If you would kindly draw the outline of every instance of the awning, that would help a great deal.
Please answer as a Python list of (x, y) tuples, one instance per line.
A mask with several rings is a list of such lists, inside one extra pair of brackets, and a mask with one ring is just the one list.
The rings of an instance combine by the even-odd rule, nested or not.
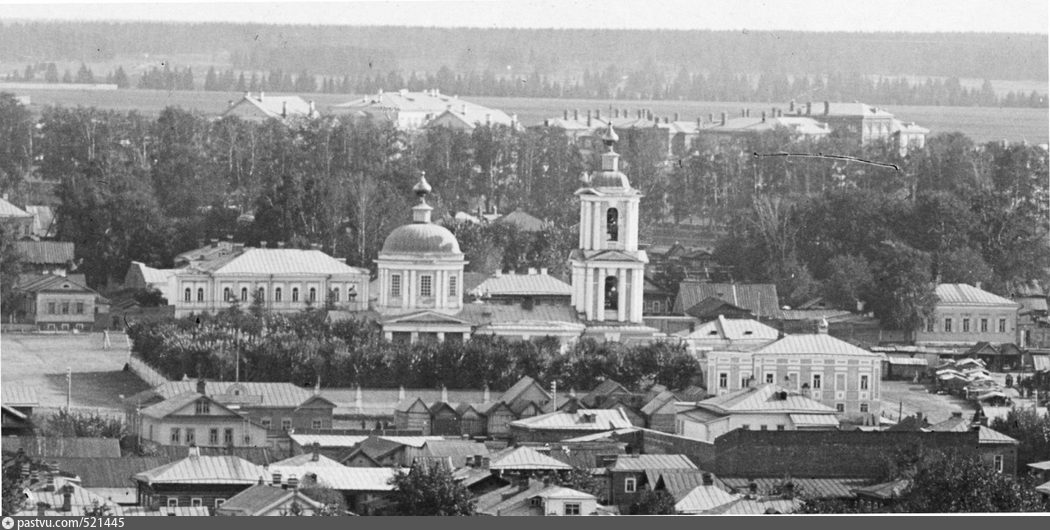
[(894, 365), (904, 365), (923, 366), (927, 366), (928, 364), (927, 360), (923, 358), (899, 357), (895, 357), (891, 356), (887, 358), (888, 363)]
[(1050, 371), (1050, 356), (1044, 355), (1032, 355), (1033, 362), (1035, 371)]
[(1034, 489), (1038, 492), (1050, 495), (1050, 481), (1047, 482), (1037, 487)]
[(789, 417), (796, 427), (836, 426), (839, 426), (839, 421), (834, 415), (828, 414), (790, 414)]

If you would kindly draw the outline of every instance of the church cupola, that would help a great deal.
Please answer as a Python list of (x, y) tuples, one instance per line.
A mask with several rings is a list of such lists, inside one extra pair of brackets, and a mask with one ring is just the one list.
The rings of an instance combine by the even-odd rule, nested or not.
[(413, 191), (419, 199), (419, 204), (412, 208), (413, 222), (418, 223), (431, 223), (431, 215), (433, 208), (426, 203), (426, 196), (432, 191), (432, 187), (428, 183), (425, 178), (425, 172), (421, 172), (420, 179), (418, 183), (413, 187)]

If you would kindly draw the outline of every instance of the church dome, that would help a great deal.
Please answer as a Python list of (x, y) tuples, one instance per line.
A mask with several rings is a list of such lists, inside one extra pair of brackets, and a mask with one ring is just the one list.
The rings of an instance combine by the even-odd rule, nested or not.
[(381, 250), (381, 254), (414, 254), (421, 253), (462, 254), (456, 237), (447, 229), (441, 226), (430, 223), (422, 223), (418, 222), (397, 228), (388, 235)]
[(625, 190), (631, 189), (629, 181), (626, 175), (619, 171), (604, 171), (596, 173), (591, 177), (590, 186), (596, 188), (613, 188)]

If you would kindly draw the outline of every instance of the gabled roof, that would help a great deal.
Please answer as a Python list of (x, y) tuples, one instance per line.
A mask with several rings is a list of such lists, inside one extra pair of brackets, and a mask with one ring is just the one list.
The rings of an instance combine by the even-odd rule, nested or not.
[(717, 316), (722, 316), (723, 313), (744, 313), (751, 314), (750, 310), (740, 307), (722, 299), (722, 298), (712, 296), (704, 299), (691, 307), (686, 309), (686, 314), (701, 319), (705, 319)]
[(300, 466), (269, 466), (267, 477), (275, 473), (281, 473), (282, 483), (287, 484), (291, 476), (295, 475), (300, 482), (308, 475), (316, 475), (317, 483), (321, 486), (343, 491), (390, 491), (394, 489), (391, 479), (395, 476), (400, 468), (388, 467), (358, 467), (336, 466), (315, 466), (307, 464)]
[(657, 470), (698, 470), (697, 466), (685, 455), (677, 454), (631, 454), (629, 455), (618, 455), (616, 462), (608, 468), (612, 471), (636, 471)]
[(327, 466), (346, 467), (339, 462), (322, 454), (316, 455), (317, 459), (315, 461), (313, 452), (307, 452), (278, 461), (272, 463), (271, 466), (302, 466), (306, 465), (315, 466)]
[(631, 427), (632, 423), (623, 411), (618, 409), (579, 409), (573, 413), (565, 412), (554, 412), (521, 419), (511, 422), (510, 426), (530, 430), (603, 431)]
[(57, 463), (59, 469), (63, 472), (71, 473), (78, 477), (80, 485), (86, 488), (128, 488), (134, 485), (132, 475), (170, 463), (170, 459), (162, 456), (148, 457), (122, 456), (124, 457), (57, 457), (47, 458), (48, 462)]
[(130, 267), (133, 268), (137, 268), (140, 272), (144, 280), (148, 284), (160, 284), (167, 283), (170, 277), (176, 274), (177, 269), (159, 269), (150, 267), (140, 262), (132, 261)]
[[(774, 412), (800, 413), (811, 414), (834, 414), (835, 410), (819, 402), (803, 396), (797, 393), (790, 392), (774, 384), (762, 384), (757, 386), (738, 390), (704, 400), (697, 403), (697, 407), (709, 410), (716, 413), (724, 415), (728, 414)], [(781, 398), (785, 393), (787, 397)]]
[(690, 491), (683, 497), (675, 503), (675, 512), (682, 514), (695, 514), (708, 513), (718, 508), (738, 500), (740, 496), (729, 493), (717, 486), (713, 485), (703, 485), (701, 484)]
[(546, 455), (540, 453), (531, 448), (522, 446), (501, 455), (490, 462), (490, 469), (495, 470), (571, 470), (572, 466)]
[(187, 392), (142, 409), (140, 413), (145, 416), (159, 419), (164, 418), (181, 410), (198, 401), (207, 401), (211, 405), (228, 412), (230, 416), (238, 417), (239, 416), (236, 412), (207, 396), (194, 392)]
[(21, 254), (26, 262), (33, 264), (42, 265), (65, 264), (74, 260), (74, 243), (68, 242), (46, 241), (15, 241), (15, 247), (16, 251)]
[(545, 499), (574, 500), (596, 500), (596, 496), (573, 489), (559, 486), (553, 486), (553, 485), (542, 490), (532, 497), (539, 497)]
[(1014, 307), (1019, 307), (1019, 304), (1011, 300), (996, 295), (967, 284), (953, 284), (943, 283), (936, 286), (935, 293), (940, 303), (955, 305), (993, 306)]
[(432, 119), (449, 110), (462, 117), (462, 121), (469, 124), (490, 122), (498, 124), (509, 125), (514, 121), (505, 112), (473, 103), (454, 96), (443, 94), (436, 90), (415, 92), (406, 90), (390, 91), (380, 91), (375, 94), (367, 95), (352, 101), (331, 106), (332, 111), (358, 111), (386, 113), (391, 112), (420, 112), (430, 114)]
[(28, 218), (33, 216), (24, 210), (16, 206), (5, 199), (0, 198), (0, 218)]
[(473, 457), (479, 455), (485, 457), (489, 457), (489, 452), (486, 446), (482, 443), (469, 440), (428, 440), (423, 447), (423, 455), (430, 457), (452, 457), (457, 466), (462, 465), (465, 458)]
[(605, 379), (587, 394), (581, 398), (581, 402), (588, 406), (596, 406), (602, 398), (612, 395), (627, 395), (631, 392), (625, 387), (619, 383), (611, 379)]
[(514, 211), (504, 216), (496, 221), (500, 223), (508, 223), (514, 225), (520, 230), (528, 232), (540, 232), (546, 228), (547, 223), (525, 212), (520, 207)]
[(654, 414), (669, 403), (673, 403), (677, 400), (676, 396), (671, 391), (663, 391), (652, 399), (642, 407), (641, 412), (644, 416), (648, 417)]
[(236, 512), (246, 516), (262, 515), (278, 506), (293, 499), (299, 502), (307, 504), (316, 510), (322, 508), (322, 503), (315, 501), (296, 489), (285, 489), (266, 484), (256, 484), (228, 499), (216, 510), (223, 513)]
[(774, 342), (755, 351), (753, 355), (790, 355), (795, 354), (837, 356), (854, 356), (878, 359), (884, 358), (884, 354), (871, 352), (824, 333), (798, 334), (788, 335)]
[(543, 388), (539, 383), (529, 376), (524, 376), (502, 394), (499, 400), (505, 403), (511, 403), (517, 400), (525, 391), (534, 386), (549, 399), (550, 395)]
[(488, 295), (495, 296), (526, 295), (547, 296), (556, 295), (571, 296), (572, 290), (570, 285), (548, 274), (519, 274), (509, 273), (489, 277), (470, 292), (477, 296)]
[(687, 339), (698, 340), (745, 341), (772, 341), (779, 338), (779, 330), (752, 319), (729, 319), (719, 316), (719, 318), (699, 325), (691, 332), (684, 330), (675, 334)]
[(214, 273), (218, 275), (264, 274), (291, 275), (366, 274), (364, 269), (348, 266), (344, 261), (334, 258), (319, 250), (252, 248), (246, 248), (243, 252), (229, 261), (214, 269)]
[(779, 315), (779, 301), (774, 284), (740, 284), (718, 283), (703, 283), (691, 281), (685, 281), (680, 284), (673, 311), (678, 314), (684, 314), (687, 310), (708, 297), (717, 297), (739, 307), (749, 310), (758, 317), (775, 316)]
[[(291, 383), (275, 382), (248, 382), (206, 381), (206, 394), (218, 402), (227, 404), (240, 402), (242, 407), (296, 408), (314, 395), (313, 390), (300, 387)], [(182, 394), (196, 391), (196, 379), (192, 378), (184, 381), (173, 381), (161, 384), (142, 396), (152, 393), (166, 399)]]
[(432, 310), (423, 310), (407, 313), (390, 315), (383, 318), (381, 324), (406, 323), (415, 323), (446, 324), (462, 326), (467, 326), (472, 325), (472, 322), (458, 315), (453, 316)]
[(241, 458), (232, 456), (192, 456), (133, 475), (135, 480), (149, 484), (254, 484), (261, 478), (270, 476), (269, 470)]
[(297, 96), (266, 96), (261, 93), (257, 96), (247, 94), (239, 101), (223, 113), (223, 115), (234, 114), (234, 109), (246, 105), (256, 109), (267, 117), (279, 119), (295, 117), (315, 117), (317, 113), (308, 102)]
[(97, 295), (98, 293), (84, 284), (74, 277), (70, 277), (54, 275), (46, 275), (27, 274), (19, 276), (15, 287), (17, 290), (28, 293), (49, 292), (63, 292), (88, 293)]

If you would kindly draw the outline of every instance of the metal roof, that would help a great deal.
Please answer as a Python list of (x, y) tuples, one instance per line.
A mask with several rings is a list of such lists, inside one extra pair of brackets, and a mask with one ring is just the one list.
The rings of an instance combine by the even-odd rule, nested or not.
[(721, 341), (729, 341), (730, 346), (734, 341), (773, 341), (779, 337), (779, 331), (756, 320), (750, 319), (727, 319), (720, 315), (717, 319), (699, 325), (691, 332), (685, 330), (675, 334), (688, 339), (715, 339)]
[(797, 427), (816, 426), (839, 426), (839, 421), (833, 414), (790, 414), (789, 417), (794, 425)]
[(612, 471), (637, 471), (673, 469), (692, 470), (698, 469), (696, 465), (684, 455), (678, 454), (633, 454), (629, 455), (618, 455), (616, 462), (609, 469)]
[(714, 514), (731, 515), (761, 515), (769, 513), (778, 513), (782, 514), (793, 513), (802, 506), (803, 502), (800, 498), (786, 499), (747, 499), (741, 498), (734, 502), (716, 509), (710, 512)]
[(4, 405), (18, 407), (38, 406), (39, 403), (35, 387), (17, 383), (5, 382), (0, 389), (0, 402)]
[(731, 494), (716, 486), (712, 485), (701, 485), (694, 488), (685, 495), (682, 499), (675, 503), (675, 512), (683, 514), (696, 514), (705, 513), (732, 502), (738, 499), (739, 495)]
[(238, 512), (246, 516), (257, 515), (262, 515), (270, 509), (293, 498), (310, 505), (315, 509), (320, 508), (322, 504), (306, 496), (298, 490), (290, 490), (281, 488), (268, 484), (256, 484), (226, 500), (221, 507), (217, 508), (217, 512)]
[(479, 326), (494, 326), (514, 324), (541, 324), (545, 330), (556, 327), (566, 327), (583, 330), (584, 326), (579, 322), (579, 318), (573, 307), (567, 304), (536, 304), (530, 309), (525, 309), (518, 304), (478, 303), (464, 304), (463, 310), (456, 316)]
[(557, 486), (551, 486), (537, 493), (534, 497), (540, 497), (546, 499), (589, 500), (593, 500), (597, 499), (594, 495), (569, 488)]
[(774, 284), (701, 283), (692, 281), (684, 281), (679, 286), (678, 296), (676, 298), (673, 312), (677, 314), (684, 314), (687, 310), (708, 297), (716, 297), (732, 304), (749, 310), (757, 316), (775, 316), (779, 314), (779, 301)]
[(520, 230), (530, 232), (540, 232), (546, 227), (547, 223), (525, 212), (520, 207), (514, 211), (498, 219), (497, 222), (502, 223), (509, 223), (514, 225)]
[(262, 477), (269, 477), (270, 473), (265, 468), (235, 456), (192, 456), (155, 468), (134, 475), (135, 480), (152, 484), (156, 483), (171, 484), (254, 484)]
[(21, 447), (30, 458), (70, 457), (97, 458), (102, 457), (121, 457), (119, 440), (112, 438), (78, 438), (70, 437), (66, 438), (50, 437), (21, 437), (3, 436), (1, 442), (5, 452), (17, 452)]
[(500, 456), (492, 461), (490, 465), (490, 469), (497, 470), (571, 470), (572, 466), (546, 455), (544, 455), (528, 447), (523, 446), (514, 449)]
[(579, 409), (573, 413), (565, 412), (554, 412), (517, 420), (510, 423), (511, 427), (518, 427), (530, 430), (544, 430), (601, 431), (631, 427), (632, 423), (623, 411), (618, 409)]
[(27, 218), (32, 216), (31, 214), (7, 201), (6, 199), (0, 198), (0, 218), (7, 217), (22, 217)]
[[(192, 391), (181, 394), (144, 408), (139, 412), (143, 415), (154, 418), (163, 418), (180, 410), (197, 401), (202, 399), (214, 404), (218, 407), (225, 409), (222, 405), (215, 402), (204, 395)], [(233, 414), (237, 414), (230, 411)]]
[(889, 364), (896, 365), (903, 365), (924, 366), (928, 366), (928, 361), (924, 358), (901, 357), (901, 356), (888, 355), (886, 360)]
[(991, 305), (998, 306), (1019, 307), (1019, 304), (1011, 300), (1004, 298), (970, 285), (960, 283), (954, 284), (944, 283), (936, 286), (935, 293), (941, 303), (955, 305)]
[(274, 118), (280, 118), (296, 116), (314, 116), (316, 112), (307, 101), (298, 96), (265, 96), (262, 92), (257, 96), (247, 94), (238, 102), (224, 112), (223, 115), (232, 114), (234, 109), (246, 103), (259, 110), (269, 117)]
[(315, 461), (313, 452), (305, 452), (305, 453), (284, 459), (270, 464), (273, 466), (300, 466), (304, 465), (317, 466), (331, 466), (346, 467), (339, 462), (322, 454), (316, 455), (317, 459)]
[(1016, 445), (1020, 443), (1019, 441), (1013, 438), (987, 427), (982, 425), (979, 430), (979, 444), (1012, 444)]
[(15, 241), (15, 247), (16, 251), (23, 256), (26, 262), (34, 264), (64, 264), (74, 259), (74, 243), (70, 242), (44, 241)]
[(479, 296), (490, 295), (494, 296), (519, 295), (559, 295), (570, 296), (573, 288), (567, 283), (547, 274), (540, 273), (520, 274), (508, 273), (489, 277), (470, 292)]
[[(856, 498), (855, 493), (851, 490), (870, 484), (870, 478), (793, 478), (789, 479), (795, 484), (796, 490), (802, 497), (823, 499), (830, 498)], [(785, 481), (783, 476), (776, 477), (763, 477), (750, 479), (757, 484), (760, 496)], [(743, 477), (721, 477), (722, 482), (740, 492), (747, 492), (749, 479)]]
[(464, 121), (470, 123), (491, 121), (498, 124), (509, 125), (514, 121), (505, 112), (441, 93), (437, 90), (416, 92), (405, 90), (397, 91), (382, 91), (348, 102), (331, 106), (332, 111), (359, 110), (385, 112), (389, 111), (402, 112), (419, 112), (432, 114), (434, 118), (448, 110), (464, 116)]
[(799, 355), (857, 356), (872, 358), (883, 358), (884, 354), (871, 352), (824, 333), (800, 334), (788, 335), (754, 352), (755, 355)]
[[(766, 412), (783, 412), (829, 414), (834, 414), (835, 410), (814, 400), (772, 384), (762, 384), (755, 387), (742, 389), (707, 399), (697, 403), (698, 407), (724, 414)], [(786, 397), (781, 400), (782, 393), (787, 393)]]
[(1038, 462), (1028, 464), (1028, 467), (1035, 469), (1046, 471), (1050, 471), (1050, 460), (1046, 461)]
[(14, 289), (25, 292), (52, 292), (89, 293), (97, 295), (97, 292), (91, 289), (82, 283), (75, 277), (68, 276), (48, 275), (27, 274), (19, 277)]
[(1050, 356), (1044, 355), (1031, 355), (1035, 371), (1050, 371)]
[(62, 458), (48, 458), (47, 462), (57, 462), (59, 470), (74, 474), (79, 478), (80, 485), (86, 488), (124, 488), (133, 487), (132, 475), (170, 463), (171, 459), (164, 457), (142, 457), (124, 456), (126, 457)]
[[(239, 399), (243, 408), (257, 407), (295, 408), (314, 396), (313, 390), (300, 387), (291, 383), (273, 382), (240, 382), (206, 381), (205, 394), (223, 404), (236, 403)], [(196, 379), (191, 378), (185, 381), (173, 381), (162, 384), (154, 388), (153, 392), (165, 399), (169, 399), (178, 395), (196, 391)], [(239, 395), (234, 394), (239, 391)]]
[(381, 260), (387, 254), (439, 254), (447, 256), (462, 258), (463, 254), (461, 250), (457, 239), (453, 233), (443, 226), (427, 222), (415, 222), (395, 228), (386, 238), (379, 254)]
[(299, 466), (269, 466), (265, 480), (272, 481), (273, 473), (281, 473), (282, 483), (287, 484), (290, 477), (294, 475), (301, 481), (306, 474), (315, 474), (319, 485), (342, 491), (390, 491), (395, 488), (390, 482), (399, 470), (395, 468), (371, 468), (359, 467), (312, 465), (308, 464)]
[(671, 391), (663, 391), (643, 406), (641, 410), (641, 413), (646, 416), (650, 416), (669, 403), (674, 402), (678, 399), (676, 397)]
[(338, 260), (319, 250), (246, 248), (243, 252), (213, 271), (218, 275), (263, 274), (268, 275), (333, 275), (366, 274), (364, 269), (348, 266), (345, 262)]
[(398, 444), (417, 448), (421, 448), (429, 442), (432, 441), (442, 441), (446, 438), (439, 436), (378, 436), (379, 439)]
[(138, 269), (142, 275), (145, 282), (149, 284), (160, 284), (165, 283), (176, 273), (176, 269), (158, 269), (150, 267), (140, 262), (132, 261), (130, 266)]

